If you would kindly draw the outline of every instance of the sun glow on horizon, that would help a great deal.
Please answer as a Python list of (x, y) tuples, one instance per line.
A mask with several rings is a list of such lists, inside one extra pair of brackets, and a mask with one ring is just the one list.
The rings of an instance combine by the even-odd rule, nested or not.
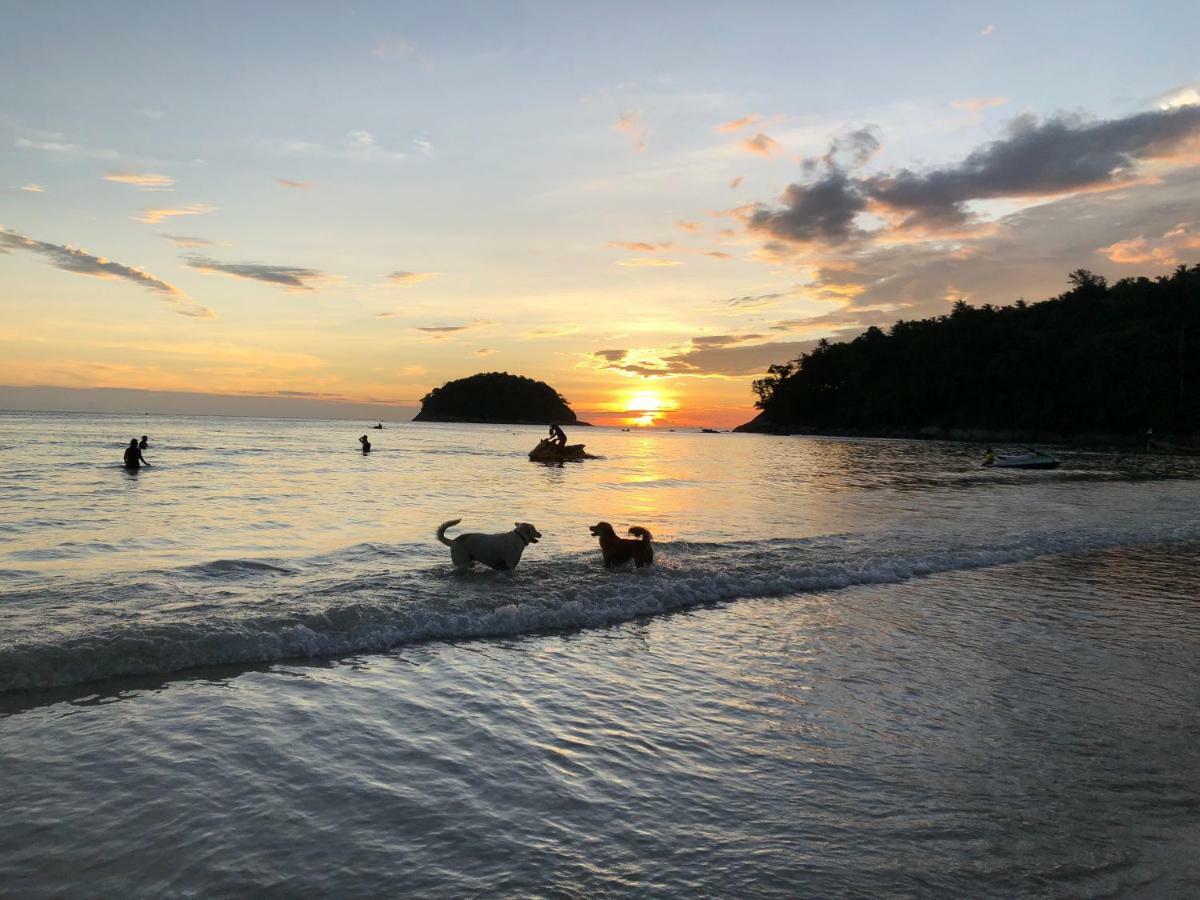
[(678, 402), (656, 391), (640, 390), (625, 395), (623, 400), (616, 405), (616, 411), (624, 415), (624, 425), (640, 427), (648, 427), (653, 425), (668, 413), (678, 408)]

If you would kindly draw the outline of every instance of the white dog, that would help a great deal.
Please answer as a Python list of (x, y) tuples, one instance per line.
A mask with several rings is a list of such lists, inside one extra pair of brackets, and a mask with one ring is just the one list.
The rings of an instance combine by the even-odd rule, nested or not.
[(461, 519), (446, 521), (438, 527), (436, 534), (438, 540), (451, 548), (451, 558), (457, 572), (465, 572), (478, 562), (497, 570), (506, 571), (512, 574), (517, 566), (526, 547), (532, 543), (537, 543), (542, 535), (529, 523), (516, 523), (512, 531), (496, 534), (468, 533), (456, 537), (452, 540), (446, 538), (445, 531), (459, 523)]

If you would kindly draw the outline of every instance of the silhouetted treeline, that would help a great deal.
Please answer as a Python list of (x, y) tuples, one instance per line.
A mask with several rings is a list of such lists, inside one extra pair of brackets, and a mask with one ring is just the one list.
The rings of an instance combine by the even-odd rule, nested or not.
[(464, 421), (494, 423), (527, 423), (531, 424), (576, 423), (576, 416), (562, 396), (546, 383), (504, 372), (490, 372), (451, 381), (422, 397), (422, 408), (413, 421)]
[(959, 300), (948, 315), (923, 320), (896, 322), (887, 333), (874, 326), (852, 341), (835, 344), (822, 340), (814, 350), (789, 363), (769, 367), (767, 376), (754, 382), (761, 414), (750, 430), (839, 429), (874, 432), (940, 428), (1142, 435), (1151, 427), (1158, 433), (1195, 434), (1200, 423), (1200, 265), (1157, 278), (1125, 278), (1109, 286), (1104, 278), (1081, 268), (1069, 276), (1070, 291), (1040, 303), (973, 307)]

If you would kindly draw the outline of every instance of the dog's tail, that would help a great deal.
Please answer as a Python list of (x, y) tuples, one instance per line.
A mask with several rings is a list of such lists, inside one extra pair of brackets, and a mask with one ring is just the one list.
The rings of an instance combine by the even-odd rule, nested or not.
[(649, 543), (652, 539), (651, 533), (645, 528), (638, 526), (633, 526), (628, 529), (628, 533), (636, 537), (640, 537), (643, 543)]
[(453, 546), (452, 542), (445, 537), (445, 531), (449, 528), (455, 526), (461, 522), (461, 518), (450, 520), (443, 523), (438, 527), (436, 534), (437, 540), (447, 546)]

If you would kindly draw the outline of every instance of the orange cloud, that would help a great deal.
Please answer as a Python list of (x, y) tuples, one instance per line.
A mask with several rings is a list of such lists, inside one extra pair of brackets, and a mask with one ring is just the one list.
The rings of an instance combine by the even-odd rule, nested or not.
[(638, 124), (639, 111), (627, 111), (619, 114), (617, 123), (613, 127), (615, 131), (628, 135), (633, 142), (633, 149), (635, 153), (643, 153), (646, 149), (646, 139), (648, 135), (648, 130)]
[(678, 266), (683, 264), (680, 261), (655, 257), (649, 258), (636, 258), (617, 261), (616, 265), (627, 267), (659, 267)]
[(731, 181), (729, 185), (730, 189), (737, 189), (743, 182), (743, 176), (737, 176)]
[(1179, 265), (1184, 252), (1200, 249), (1200, 233), (1189, 232), (1190, 223), (1184, 223), (1165, 233), (1157, 244), (1153, 245), (1143, 236), (1113, 243), (1096, 251), (1103, 254), (1112, 262), (1124, 265), (1140, 264), (1169, 265)]
[(654, 253), (669, 249), (673, 246), (673, 241), (665, 241), (660, 243), (634, 242), (610, 241), (608, 246), (624, 249), (636, 252), (641, 252)]
[(755, 114), (751, 114), (722, 124), (717, 126), (715, 130), (719, 133), (732, 133), (759, 121), (759, 116)]
[(753, 137), (742, 140), (739, 145), (740, 147), (748, 152), (757, 154), (766, 157), (770, 157), (773, 153), (781, 151), (781, 146), (773, 139), (764, 133), (760, 132)]
[(693, 234), (700, 233), (702, 230), (702, 226), (698, 223), (682, 220), (678, 220), (675, 224), (680, 230)]
[(175, 183), (175, 179), (169, 176), (155, 173), (108, 172), (102, 177), (108, 181), (133, 185), (147, 190), (163, 190), (170, 189)]
[(394, 271), (385, 276), (395, 284), (403, 286), (420, 283), (433, 279), (441, 274), (440, 272)]
[(302, 182), (294, 181), (282, 178), (275, 178), (274, 181), (278, 184), (285, 187), (293, 189), (306, 189), (311, 187), (311, 182)]
[(134, 217), (135, 221), (150, 224), (159, 223), (170, 217), (179, 216), (201, 215), (213, 212), (216, 208), (207, 204), (192, 204), (182, 207), (152, 207), (144, 209), (140, 215)]

